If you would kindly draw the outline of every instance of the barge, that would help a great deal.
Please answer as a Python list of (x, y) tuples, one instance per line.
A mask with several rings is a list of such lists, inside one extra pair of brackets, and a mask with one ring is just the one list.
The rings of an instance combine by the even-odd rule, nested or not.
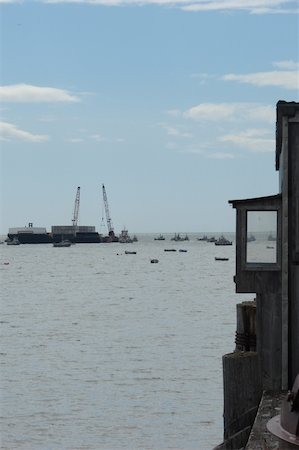
[(33, 227), (33, 223), (29, 222), (28, 226), (23, 227), (19, 227), (9, 228), (8, 235), (8, 241), (12, 241), (16, 239), (22, 244), (42, 244), (53, 243), (52, 234), (47, 232), (46, 228), (42, 227)]
[(7, 237), (7, 241), (12, 241), (16, 239), (22, 244), (52, 244), (66, 239), (73, 243), (99, 243), (103, 242), (102, 236), (96, 231), (94, 226), (78, 226), (74, 228), (74, 226), (51, 226), (51, 232), (47, 232), (46, 227), (34, 227), (31, 221), (27, 226), (10, 228)]

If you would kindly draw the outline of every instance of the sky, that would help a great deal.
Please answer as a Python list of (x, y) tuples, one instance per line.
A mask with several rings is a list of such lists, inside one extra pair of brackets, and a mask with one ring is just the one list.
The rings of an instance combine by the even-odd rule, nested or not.
[(227, 200), (273, 195), (278, 192), (278, 174), (275, 169), (275, 138), (276, 104), (279, 100), (299, 101), (298, 4), (291, 0), (0, 0), (1, 21), (0, 118), (1, 172), (0, 234), (6, 234), (9, 227), (25, 226), (29, 222), (50, 229), (52, 225), (71, 225), (77, 186), (81, 187), (79, 225), (95, 225), (98, 232), (106, 233), (101, 185), (105, 184), (113, 226), (117, 234), (124, 226), (132, 233), (235, 231), (235, 212)]

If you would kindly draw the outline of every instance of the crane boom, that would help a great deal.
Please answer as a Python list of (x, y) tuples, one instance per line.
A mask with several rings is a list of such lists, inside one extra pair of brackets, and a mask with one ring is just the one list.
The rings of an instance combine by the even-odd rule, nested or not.
[(79, 208), (80, 202), (80, 187), (77, 187), (77, 191), (75, 200), (73, 216), (72, 223), (74, 228), (76, 229), (78, 221)]
[(105, 209), (106, 218), (108, 231), (109, 236), (115, 237), (114, 236), (114, 229), (112, 223), (112, 221), (110, 215), (108, 201), (106, 192), (104, 184), (102, 184), (102, 188), (103, 198)]

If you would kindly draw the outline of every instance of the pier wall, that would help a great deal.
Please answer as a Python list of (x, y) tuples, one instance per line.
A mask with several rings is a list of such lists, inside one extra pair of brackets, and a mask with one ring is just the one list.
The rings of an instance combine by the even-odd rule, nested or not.
[[(279, 192), (273, 196), (230, 201), (236, 212), (237, 219), (236, 234), (236, 271), (235, 280), (237, 293), (254, 293), (255, 301), (237, 304), (236, 346), (233, 352), (223, 356), (224, 416), (224, 442), (214, 450), (263, 449), (294, 448), (269, 432), (266, 428), (266, 422), (279, 411), (281, 400), (286, 391), (291, 388), (299, 371), (299, 183), (299, 103), (278, 101), (277, 106), (276, 139), (276, 169), (279, 173)], [(273, 261), (250, 261), (247, 254), (248, 222), (249, 212), (262, 215), (265, 211), (277, 214), (276, 257)]]

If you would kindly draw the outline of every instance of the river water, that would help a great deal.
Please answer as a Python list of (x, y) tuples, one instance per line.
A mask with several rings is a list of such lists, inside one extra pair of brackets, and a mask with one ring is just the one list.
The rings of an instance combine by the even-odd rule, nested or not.
[[(137, 235), (139, 240), (133, 244), (77, 244), (67, 248), (55, 248), (51, 245), (0, 246), (1, 310), (1, 448), (29, 450), (119, 450), (167, 450), (209, 450), (222, 441), (223, 426), (222, 355), (233, 351), (236, 322), (235, 305), (247, 297), (235, 294), (233, 279), (235, 272), (235, 246), (217, 247), (213, 244), (197, 241), (195, 235), (190, 235), (190, 241), (177, 243), (167, 241), (155, 241), (151, 235)], [(165, 248), (184, 249), (188, 252), (164, 252)], [(230, 261), (215, 261), (215, 256), (228, 257)], [(159, 264), (150, 264), (150, 258), (158, 258)], [(125, 250), (134, 250), (138, 254), (125, 254)]]

